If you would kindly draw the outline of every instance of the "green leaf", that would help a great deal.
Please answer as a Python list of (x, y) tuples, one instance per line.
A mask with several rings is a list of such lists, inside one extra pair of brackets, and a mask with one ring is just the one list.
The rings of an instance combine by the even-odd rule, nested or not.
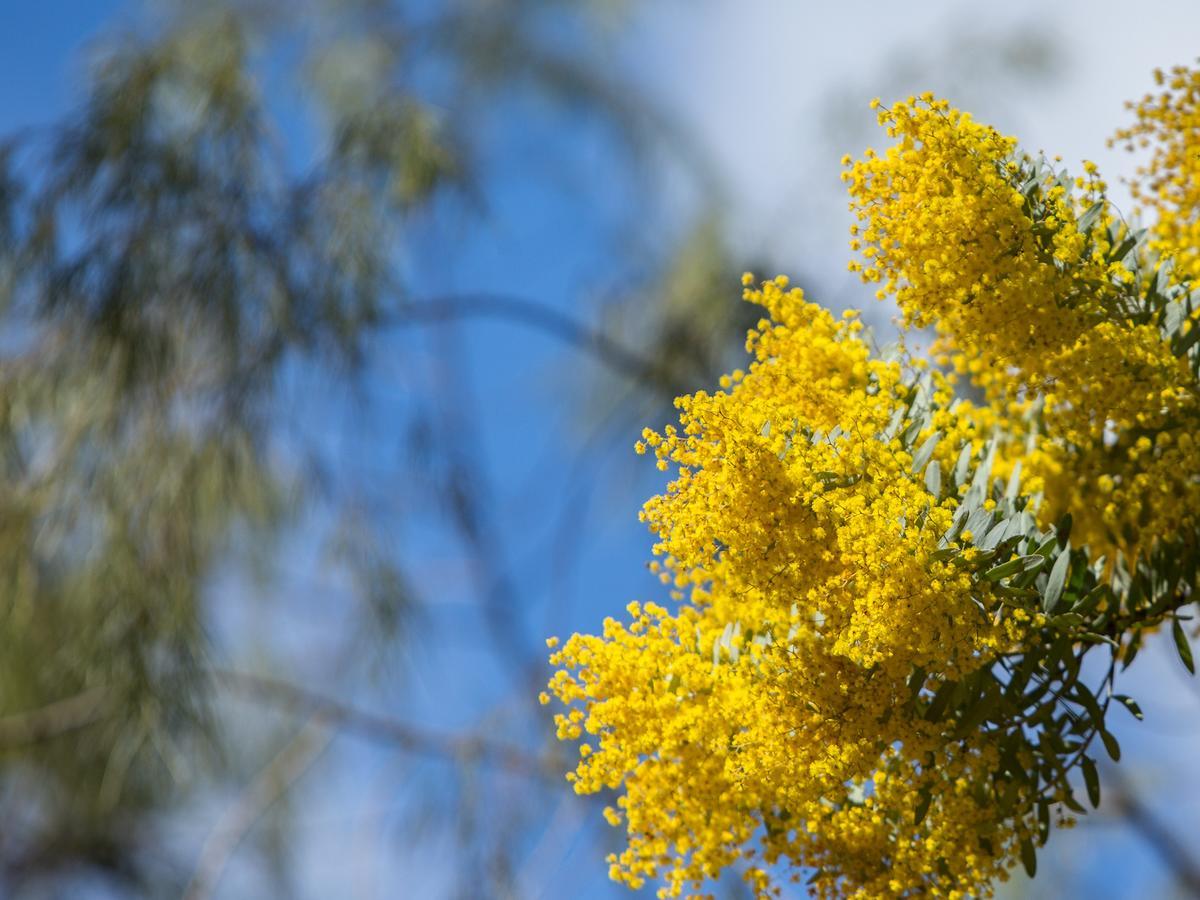
[(977, 543), (982, 540), (991, 528), (993, 516), (993, 512), (981, 507), (974, 511), (968, 519), (964, 530), (972, 532), (972, 542)]
[(1144, 719), (1144, 715), (1139, 705), (1130, 697), (1126, 695), (1121, 695), (1117, 694), (1112, 698), (1123, 705), (1134, 717), (1140, 721)]
[(1013, 809), (1020, 791), (1020, 785), (1014, 778), (1005, 783), (1005, 785), (999, 796), (999, 800), (996, 803), (997, 810), (1002, 817), (1007, 817)]
[(1049, 560), (1051, 557), (1051, 549), (1056, 545), (1057, 541), (1055, 537), (1051, 536), (1038, 546), (1035, 552)]
[(1051, 612), (1061, 598), (1071, 563), (1071, 554), (1069, 548), (1060, 554), (1051, 570), (1043, 596), (1043, 610), (1047, 613)]
[(995, 581), (1014, 574), (1032, 571), (1042, 566), (1045, 562), (1044, 557), (1034, 555), (1017, 557), (986, 571), (983, 576), (986, 580)]
[(1003, 540), (1012, 521), (1011, 519), (1001, 521), (992, 526), (976, 543), (979, 548), (985, 550), (990, 550), (998, 546)]
[(925, 787), (918, 794), (919, 799), (914, 811), (914, 826), (919, 826), (927, 815), (932, 801), (932, 791), (930, 787)]
[(934, 722), (939, 721), (944, 713), (957, 686), (957, 682), (945, 680), (937, 690), (932, 700), (926, 709), (924, 718), (928, 721)]
[(1119, 762), (1121, 753), (1119, 744), (1114, 736), (1105, 729), (1099, 728), (1099, 734), (1106, 750), (1111, 759), (1115, 762)]
[(1040, 839), (1044, 842), (1048, 838), (1050, 827), (1050, 805), (1048, 801), (1044, 799), (1039, 799), (1037, 812), (1038, 816), (1039, 832)]
[(1075, 635), (1078, 640), (1090, 643), (1103, 643), (1115, 648), (1120, 648), (1119, 643), (1111, 637), (1106, 635), (1090, 632), (1082, 632)]
[(1108, 258), (1108, 262), (1121, 261), (1126, 257), (1136, 244), (1136, 236), (1130, 235), (1120, 244), (1109, 251)]
[(1080, 682), (1076, 682), (1071, 688), (1067, 695), (1069, 699), (1073, 700), (1083, 706), (1087, 711), (1092, 720), (1097, 726), (1101, 726), (1104, 720), (1104, 713), (1095, 697), (1087, 686)]
[(994, 711), (1001, 696), (992, 682), (984, 692), (966, 711), (954, 732), (954, 736), (958, 738), (964, 738), (973, 733)]
[(970, 464), (972, 456), (972, 448), (970, 443), (966, 443), (963, 447), (957, 460), (954, 472), (954, 481), (956, 486), (966, 483), (970, 468)]
[(1100, 783), (1096, 765), (1092, 759), (1085, 755), (1081, 759), (1081, 767), (1083, 774), (1089, 800), (1094, 808), (1098, 808), (1100, 803)]
[(1142, 641), (1142, 632), (1135, 631), (1121, 656), (1122, 660), (1122, 671), (1127, 670), (1137, 655), (1140, 649)]
[(1011, 473), (1006, 487), (1005, 496), (1007, 499), (1012, 500), (1018, 496), (1021, 470), (1021, 461), (1018, 459)]
[(925, 476), (925, 482), (927, 489), (935, 498), (939, 498), (941, 493), (941, 476), (940, 465), (937, 460), (932, 460), (926, 469)]
[(907, 685), (910, 691), (910, 699), (915, 699), (922, 688), (924, 684), (926, 676), (926, 670), (916, 666), (908, 678)]
[(1172, 629), (1172, 633), (1178, 654), (1184, 665), (1191, 674), (1195, 675), (1195, 665), (1192, 651), (1188, 639), (1178, 618), (1173, 620)]
[(912, 470), (915, 473), (922, 471), (929, 462), (936, 447), (942, 436), (940, 432), (935, 432), (926, 439), (915, 453), (913, 457)]
[(1036, 876), (1037, 867), (1036, 852), (1034, 845), (1028, 838), (1023, 838), (1020, 847), (1021, 860), (1026, 872), (1031, 879)]
[(1060, 547), (1067, 548), (1068, 543), (1073, 523), (1073, 518), (1069, 511), (1062, 516), (1056, 529), (1055, 537)]
[(1110, 589), (1107, 584), (1098, 585), (1074, 603), (1071, 611), (1083, 614), (1090, 611), (1095, 608), (1098, 604), (1101, 598), (1106, 596)]
[(1089, 207), (1077, 220), (1077, 227), (1079, 231), (1085, 233), (1091, 230), (1097, 222), (1104, 209), (1105, 201), (1098, 201)]
[(991, 473), (996, 454), (997, 446), (994, 441), (989, 441), (985, 455), (974, 473), (969, 490), (979, 496), (980, 502), (987, 495), (991, 477)]
[(1073, 792), (1069, 786), (1066, 786), (1062, 796), (1061, 802), (1069, 809), (1081, 815), (1086, 815), (1087, 811), (1074, 796)]
[(1200, 338), (1200, 327), (1194, 322), (1187, 333), (1183, 335), (1177, 334), (1172, 340), (1172, 352), (1177, 356), (1182, 356), (1190, 350)]

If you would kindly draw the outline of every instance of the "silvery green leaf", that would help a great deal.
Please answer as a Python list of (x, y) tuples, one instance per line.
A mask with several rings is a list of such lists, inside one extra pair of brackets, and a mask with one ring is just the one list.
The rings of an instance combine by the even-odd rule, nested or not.
[(976, 545), (981, 549), (985, 550), (989, 550), (994, 548), (1003, 540), (1011, 522), (1011, 518), (1007, 520), (1002, 520), (989, 528), (986, 534), (976, 541)]
[(912, 469), (913, 473), (920, 473), (929, 462), (935, 449), (942, 436), (940, 432), (933, 432), (922, 444), (913, 456)]
[(1094, 227), (1104, 209), (1105, 204), (1104, 201), (1098, 201), (1091, 206), (1081, 215), (1077, 221), (1077, 227), (1080, 232), (1088, 232)]
[(1071, 555), (1069, 547), (1059, 555), (1050, 572), (1043, 596), (1043, 610), (1048, 613), (1055, 607), (1062, 595), (1071, 563)]
[(931, 460), (928, 465), (925, 472), (925, 482), (927, 489), (935, 498), (939, 498), (941, 494), (941, 476), (940, 465), (937, 460)]
[(1008, 481), (1005, 493), (1005, 497), (1010, 500), (1014, 499), (1018, 496), (1021, 468), (1021, 462), (1019, 459), (1015, 464)]
[(974, 511), (968, 520), (965, 528), (971, 532), (976, 543), (987, 533), (991, 524), (993, 516), (991, 511), (980, 507)]
[(969, 474), (972, 455), (972, 448), (970, 443), (966, 443), (963, 447), (957, 460), (954, 472), (954, 482), (956, 487), (966, 483)]

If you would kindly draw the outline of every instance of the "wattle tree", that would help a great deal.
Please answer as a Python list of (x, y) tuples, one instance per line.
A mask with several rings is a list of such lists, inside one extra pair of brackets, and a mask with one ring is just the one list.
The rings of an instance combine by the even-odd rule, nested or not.
[[(557, 716), (559, 738), (581, 741), (579, 765), (568, 776), (579, 793), (618, 792), (605, 817), (628, 833), (625, 849), (611, 858), (611, 877), (634, 887), (657, 878), (663, 898), (693, 892), (737, 863), (758, 897), (778, 894), (780, 878), (806, 882), (818, 897), (987, 896), (1018, 862), (1032, 874), (1053, 825), (1068, 826), (1101, 796), (1095, 758), (1121, 752), (1106, 723), (1114, 705), (1142, 715), (1118, 684), (1149, 630), (1170, 630), (1185, 666), (1194, 668), (1186, 624), (1196, 596), (1200, 461), (1200, 331), (1193, 285), (1200, 268), (1200, 71), (1179, 68), (1155, 75), (1161, 90), (1134, 106), (1135, 122), (1113, 140), (1153, 149), (1132, 190), (1140, 206), (1127, 221), (1111, 202), (1094, 163), (1076, 178), (930, 94), (876, 110), (890, 146), (843, 162), (855, 224), (850, 267), (901, 310), (901, 341), (893, 351), (877, 352), (853, 311), (837, 318), (780, 279), (745, 278), (745, 299), (765, 309), (746, 342), (750, 365), (722, 379), (719, 390), (679, 398), (680, 423), (637, 444), (675, 478), (642, 512), (656, 539), (654, 569), (671, 589), (669, 605), (631, 603), (626, 621), (606, 620), (601, 635), (575, 635), (553, 650), (550, 692), (568, 708)], [(905, 337), (930, 328), (937, 337), (927, 354)]]

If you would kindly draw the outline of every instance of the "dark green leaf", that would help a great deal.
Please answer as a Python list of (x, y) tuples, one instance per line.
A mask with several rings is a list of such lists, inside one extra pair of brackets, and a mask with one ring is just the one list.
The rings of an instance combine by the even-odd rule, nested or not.
[(1017, 557), (986, 571), (983, 576), (986, 580), (995, 581), (1014, 574), (1036, 570), (1042, 566), (1045, 561), (1044, 557), (1034, 555), (1030, 556)]
[(925, 787), (918, 794), (919, 799), (914, 811), (914, 826), (919, 826), (926, 816), (931, 805), (932, 797), (932, 792), (930, 787)]
[(1062, 595), (1071, 563), (1071, 554), (1068, 548), (1060, 554), (1051, 570), (1043, 596), (1043, 610), (1048, 613), (1054, 609)]
[(1054, 616), (1049, 620), (1049, 624), (1058, 630), (1065, 631), (1075, 628), (1082, 623), (1083, 617), (1077, 613), (1071, 612)]
[(1114, 762), (1119, 761), (1121, 753), (1119, 744), (1114, 736), (1106, 730), (1101, 727), (1099, 733), (1107, 753)]
[(1181, 356), (1188, 352), (1196, 343), (1200, 338), (1200, 327), (1193, 322), (1188, 332), (1182, 335), (1178, 334), (1172, 339), (1171, 346), (1172, 352), (1177, 356)]
[(1085, 755), (1081, 759), (1080, 763), (1084, 778), (1088, 796), (1093, 808), (1098, 808), (1100, 801), (1100, 783), (1096, 765), (1092, 759)]
[(917, 696), (924, 684), (926, 676), (926, 671), (922, 668), (916, 667), (910, 675), (907, 684), (910, 691), (911, 699)]
[(994, 682), (990, 682), (982, 696), (977, 699), (965, 713), (954, 733), (956, 738), (965, 738), (977, 729), (994, 711), (1000, 698), (1000, 694)]
[(1110, 262), (1117, 262), (1122, 261), (1126, 257), (1136, 244), (1136, 237), (1130, 234), (1122, 243), (1111, 250), (1108, 256)]
[(925, 713), (925, 719), (932, 722), (940, 720), (957, 686), (955, 681), (946, 681), (939, 687)]
[(1053, 536), (1051, 536), (1038, 546), (1035, 553), (1049, 559), (1052, 555), (1051, 550), (1057, 544), (1057, 539)]
[(1195, 674), (1195, 665), (1192, 651), (1188, 639), (1178, 618), (1173, 620), (1172, 629), (1172, 633), (1178, 654), (1184, 665), (1191, 674)]
[(1068, 697), (1083, 706), (1087, 711), (1093, 722), (1097, 725), (1102, 725), (1104, 718), (1104, 713), (1092, 692), (1083, 684), (1078, 682), (1071, 687)]
[(1069, 540), (1073, 522), (1072, 514), (1068, 512), (1063, 515), (1058, 524), (1055, 535), (1058, 544), (1065, 549)]
[(1035, 877), (1037, 869), (1036, 851), (1032, 841), (1027, 838), (1023, 838), (1020, 847), (1021, 860), (1028, 875), (1031, 878)]
[(1062, 802), (1068, 809), (1081, 815), (1087, 815), (1087, 809), (1079, 803), (1070, 787), (1068, 786), (1064, 788), (1062, 796)]
[(1128, 669), (1137, 655), (1140, 649), (1142, 641), (1142, 632), (1136, 630), (1133, 634), (1122, 655), (1122, 671)]
[(1100, 600), (1108, 594), (1111, 589), (1107, 584), (1101, 584), (1094, 588), (1075, 602), (1072, 608), (1072, 612), (1084, 613), (1088, 612), (1097, 606)]
[(1040, 840), (1044, 842), (1048, 838), (1050, 827), (1050, 805), (1048, 801), (1044, 799), (1039, 799), (1037, 807)]
[(1091, 643), (1103, 643), (1116, 648), (1120, 646), (1116, 640), (1106, 635), (1090, 632), (1083, 632), (1075, 635), (1079, 640)]
[(1144, 715), (1138, 704), (1130, 696), (1117, 694), (1112, 698), (1123, 705), (1134, 717), (1140, 721), (1144, 719)]

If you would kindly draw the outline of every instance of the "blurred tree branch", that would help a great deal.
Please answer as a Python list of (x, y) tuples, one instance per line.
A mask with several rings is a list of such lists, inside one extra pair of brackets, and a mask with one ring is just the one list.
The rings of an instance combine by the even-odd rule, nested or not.
[(683, 394), (688, 390), (668, 367), (631, 349), (602, 330), (590, 328), (558, 310), (515, 296), (486, 292), (448, 295), (422, 301), (404, 303), (391, 320), (394, 325), (437, 324), (465, 318), (492, 318), (514, 322), (551, 336), (590, 354), (616, 374), (638, 381), (655, 390)]
[(484, 760), (494, 762), (506, 770), (533, 778), (551, 780), (556, 784), (561, 781), (561, 761), (555, 754), (540, 758), (516, 746), (476, 734), (448, 734), (429, 731), (395, 719), (357, 708), (302, 686), (273, 677), (219, 668), (211, 674), (228, 688), (254, 701), (265, 702), (296, 715), (319, 715), (328, 726), (369, 739), (390, 744), (406, 752), (442, 760)]
[(326, 750), (338, 733), (324, 710), (314, 713), (301, 729), (258, 774), (224, 815), (205, 841), (194, 875), (184, 894), (185, 900), (205, 900), (212, 895), (223, 871), (244, 837), (262, 816), (316, 761)]
[(1105, 768), (1105, 777), (1115, 812), (1131, 830), (1135, 832), (1154, 853), (1172, 875), (1179, 887), (1193, 897), (1200, 897), (1200, 866), (1188, 848), (1181, 843), (1170, 827), (1166, 825), (1142, 802), (1126, 777), (1113, 765)]
[[(545, 127), (555, 149), (527, 172), (534, 193), (544, 189), (545, 166), (574, 162), (574, 125), (599, 126), (614, 165), (571, 205), (586, 215), (592, 196), (631, 188), (621, 227), (643, 229), (656, 192), (632, 189), (642, 162), (667, 149), (704, 182), (700, 149), (623, 78), (589, 18), (592, 2), (457, 2), (426, 11), (369, 0), (280, 6), (245, 0), (216, 0), (106, 35), (93, 46), (81, 101), (49, 127), (18, 132), (0, 145), (0, 302), (6, 343), (0, 371), (1, 708), (30, 711), (0, 719), (8, 832), (0, 843), (0, 895), (72, 894), (80, 880), (127, 896), (178, 896), (190, 877), (193, 897), (211, 893), (237, 848), (284, 882), (288, 849), (285, 816), (252, 851), (241, 840), (337, 733), (357, 734), (418, 755), (450, 761), (438, 781), (501, 796), (518, 789), (538, 798), (513, 813), (535, 828), (537, 803), (563, 786), (561, 757), (544, 755), (534, 728), (451, 736), (414, 727), (278, 680), (236, 672), (211, 677), (209, 641), (235, 595), (252, 614), (281, 612), (270, 598), (305, 601), (277, 588), (288, 539), (312, 540), (321, 574), (345, 580), (362, 608), (341, 616), (359, 642), (341, 678), (363, 672), (366, 642), (393, 655), (404, 637), (395, 620), (446, 584), (411, 580), (407, 526), (463, 544), (483, 637), (498, 647), (500, 672), (541, 672), (544, 654), (526, 619), (536, 597), (516, 559), (520, 537), (499, 509), (481, 442), (463, 442), (479, 418), (468, 415), (474, 363), (456, 328), (433, 328), (436, 339), (401, 340), (393, 330), (480, 319), (513, 322), (591, 358), (642, 394), (681, 395), (692, 373), (637, 324), (624, 334), (565, 296), (557, 309), (504, 293), (458, 293), (407, 260), (428, 250), (440, 265), (470, 256), (437, 230), (463, 201), (485, 203), (501, 172), (495, 149)], [(216, 680), (244, 697), (315, 721), (246, 787), (225, 753), (240, 750), (233, 725), (259, 726), (256, 715), (217, 720), (211, 688)], [(159, 826), (190, 815), (209, 790), (243, 791), (196, 856), (163, 840)], [(402, 351), (404, 393), (339, 429), (331, 422), (354, 387), (371, 403), (380, 373)], [(500, 856), (521, 852), (522, 839), (501, 825), (460, 832)], [(660, 260), (621, 258), (605, 280), (637, 284)], [(368, 480), (359, 464), (377, 465), (383, 441), (396, 441), (400, 463)], [(328, 539), (327, 523), (346, 520), (359, 492), (369, 495), (355, 527)], [(243, 593), (211, 589), (226, 574), (253, 585)], [(452, 380), (424, 370), (426, 343), (434, 366), (460, 365)], [(356, 458), (328, 447), (360, 439), (371, 445)], [(287, 405), (315, 383), (333, 392)], [(300, 102), (284, 110), (273, 101), (294, 87)], [(315, 130), (301, 135), (292, 126), (311, 115)], [(463, 810), (442, 809), (443, 821), (462, 821)], [(678, 349), (687, 339), (672, 331), (664, 343)], [(92, 726), (80, 739), (48, 740)], [(486, 235), (473, 226), (462, 247)]]
[(0, 749), (13, 748), (35, 743), (85, 728), (101, 719), (105, 714), (110, 702), (110, 693), (107, 687), (100, 686), (83, 691), (71, 697), (47, 705), (35, 710), (0, 717)]

